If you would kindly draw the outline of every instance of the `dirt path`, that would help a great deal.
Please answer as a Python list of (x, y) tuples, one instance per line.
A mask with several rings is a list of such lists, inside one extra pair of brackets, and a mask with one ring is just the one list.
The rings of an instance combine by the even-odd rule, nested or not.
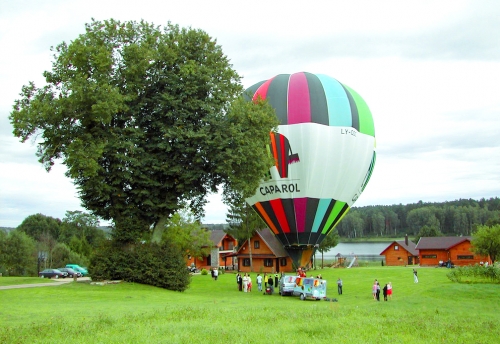
[[(0, 290), (11, 289), (29, 288), (36, 287), (58, 286), (64, 284), (70, 283), (74, 281), (71, 277), (66, 279), (53, 279), (54, 283), (44, 283), (24, 284), (18, 285), (0, 286)], [(88, 277), (82, 277), (77, 280), (78, 281), (88, 281), (91, 279)]]

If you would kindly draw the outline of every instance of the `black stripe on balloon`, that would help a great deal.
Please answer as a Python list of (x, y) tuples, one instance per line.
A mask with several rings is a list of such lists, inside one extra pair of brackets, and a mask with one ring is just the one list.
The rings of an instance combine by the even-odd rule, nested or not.
[(310, 244), (310, 237), (317, 211), (319, 203), (319, 199), (315, 198), (309, 198), (307, 199), (306, 208), (306, 215), (305, 232), (308, 236), (305, 242)]
[(288, 112), (288, 86), (290, 74), (280, 74), (273, 78), (268, 88), (266, 99), (268, 99), (270, 105), (275, 109), (277, 117), (280, 123), (278, 124), (283, 125), (288, 124), (287, 114)]
[(316, 75), (310, 73), (304, 72), (308, 85), (310, 100), (311, 118), (311, 122), (325, 125), (329, 125), (329, 121), (328, 112), (327, 102), (325, 92), (322, 84), (320, 80)]
[(341, 84), (344, 90), (345, 91), (350, 104), (352, 120), (352, 127), (358, 131), (359, 131), (359, 115), (358, 111), (357, 106), (352, 96), (348, 90)]
[(296, 225), (295, 212), (294, 204), (293, 199), (281, 199), (282, 204), (283, 206), (287, 221), (289, 226), (290, 232), (287, 236), (296, 237), (297, 229)]
[[(279, 234), (275, 235), (281, 238), (285, 239), (282, 227), (281, 227), (279, 222), (269, 201), (265, 201), (260, 203), (262, 207), (273, 224), (276, 229), (277, 229)], [(280, 239), (280, 242), (281, 240), (283, 245), (284, 245), (288, 242)]]
[(249, 87), (243, 94), (244, 99), (247, 101), (251, 101), (258, 88), (268, 80), (264, 80), (262, 81), (257, 83)]
[(297, 233), (297, 238), (298, 240), (297, 244), (302, 245), (311, 245), (310, 238), (311, 237), (310, 228), (309, 231), (300, 233)]

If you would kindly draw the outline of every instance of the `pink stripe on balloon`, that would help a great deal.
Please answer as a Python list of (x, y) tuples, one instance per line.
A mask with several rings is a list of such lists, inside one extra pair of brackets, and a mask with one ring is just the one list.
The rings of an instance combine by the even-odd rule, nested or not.
[(307, 123), (311, 121), (310, 99), (306, 75), (302, 72), (298, 73), (292, 74), (289, 81), (288, 90), (288, 124)]
[(301, 233), (305, 231), (306, 213), (307, 199), (305, 198), (295, 198), (294, 201), (295, 214), (296, 220), (297, 232)]
[(263, 99), (265, 99), (266, 98), (268, 89), (270, 84), (274, 78), (271, 78), (262, 84), (257, 90), (253, 96), (252, 100), (256, 100), (258, 97), (259, 96)]

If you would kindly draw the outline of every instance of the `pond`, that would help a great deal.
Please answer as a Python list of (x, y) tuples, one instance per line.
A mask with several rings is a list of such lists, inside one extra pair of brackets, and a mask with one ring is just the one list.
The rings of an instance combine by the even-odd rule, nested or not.
[[(393, 242), (389, 241), (387, 242), (372, 242), (350, 243), (340, 243), (332, 249), (328, 251), (323, 254), (323, 258), (329, 260), (334, 260), (339, 252), (342, 256), (349, 257), (356, 256), (360, 260), (382, 260), (384, 257), (379, 254)], [(317, 252), (315, 256), (316, 259), (321, 259), (321, 253)]]

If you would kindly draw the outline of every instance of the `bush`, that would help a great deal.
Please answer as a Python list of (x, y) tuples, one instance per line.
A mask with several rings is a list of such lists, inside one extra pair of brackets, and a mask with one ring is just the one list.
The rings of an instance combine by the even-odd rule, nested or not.
[(457, 267), (447, 274), (447, 276), (451, 281), (459, 283), (463, 282), (480, 282), (485, 280), (490, 281), (494, 283), (500, 283), (500, 268), (492, 265), (486, 267), (482, 266), (475, 264), (477, 265), (471, 266)]
[(203, 268), (201, 271), (201, 275), (208, 275), (208, 271), (207, 270)]
[(92, 258), (90, 266), (93, 280), (122, 280), (155, 286), (175, 291), (183, 291), (188, 288), (190, 280), (189, 272), (186, 268), (182, 253), (172, 245), (166, 243), (162, 244), (153, 244), (155, 243), (130, 245), (124, 247), (114, 242), (108, 242), (99, 248)]

